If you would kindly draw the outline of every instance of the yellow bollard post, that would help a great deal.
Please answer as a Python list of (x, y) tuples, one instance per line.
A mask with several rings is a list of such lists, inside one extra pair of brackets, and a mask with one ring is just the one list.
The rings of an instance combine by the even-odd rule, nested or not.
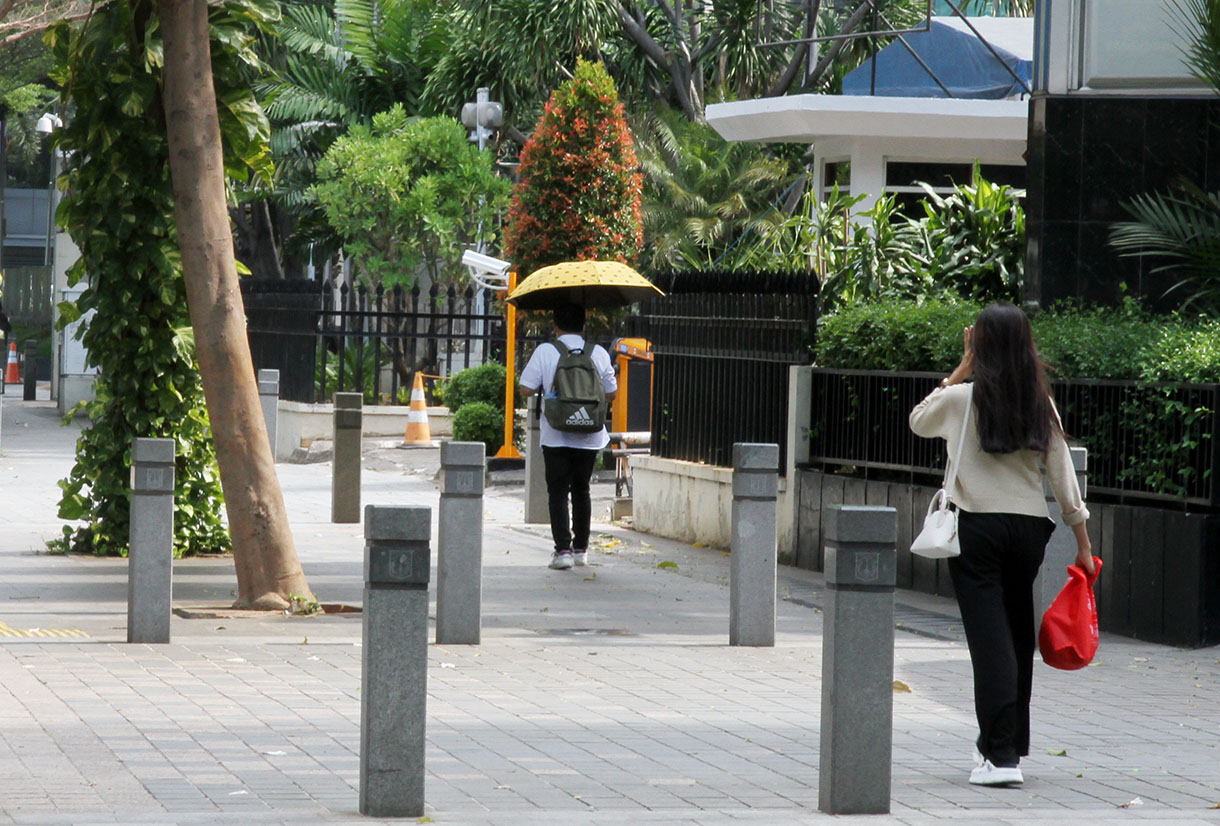
[[(519, 459), (523, 457), (513, 443), (513, 432), (515, 420), (515, 387), (516, 309), (510, 303), (507, 308), (506, 321), (506, 381), (505, 388), (504, 443), (495, 454), (496, 458)], [(508, 275), (508, 289), (507, 294), (511, 295), (517, 284), (517, 273), (511, 270)]]

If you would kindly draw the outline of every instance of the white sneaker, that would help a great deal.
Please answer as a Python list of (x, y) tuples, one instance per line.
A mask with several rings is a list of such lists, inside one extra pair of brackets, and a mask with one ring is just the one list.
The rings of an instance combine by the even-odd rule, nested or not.
[(585, 550), (574, 549), (573, 554), (573, 562), (576, 567), (583, 567), (587, 565), (587, 551)]
[(1023, 774), (1018, 766), (1006, 767), (996, 767), (990, 760), (984, 759), (981, 764), (972, 770), (969, 781), (971, 784), (987, 786), (1005, 786), (1023, 783)]
[(573, 555), (571, 551), (557, 551), (552, 554), (549, 568), (556, 570), (567, 570), (573, 568)]

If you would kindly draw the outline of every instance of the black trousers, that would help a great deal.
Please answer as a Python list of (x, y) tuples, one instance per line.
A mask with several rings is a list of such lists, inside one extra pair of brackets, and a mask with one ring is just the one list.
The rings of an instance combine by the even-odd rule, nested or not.
[[(542, 447), (548, 496), (549, 515), (555, 550), (560, 551), (573, 549), (588, 550), (591, 517), (590, 480), (598, 451), (565, 447)], [(571, 495), (571, 518), (569, 526), (568, 499)]]
[(959, 512), (960, 555), (948, 563), (965, 630), (973, 669), (975, 709), (980, 732), (977, 744), (980, 753), (996, 766), (1015, 766), (1029, 751), (1029, 709), (1032, 687), (1033, 654), (1036, 643), (1032, 586), (1044, 556), (1046, 546), (1055, 524), (1045, 517), (1002, 513), (971, 513)]

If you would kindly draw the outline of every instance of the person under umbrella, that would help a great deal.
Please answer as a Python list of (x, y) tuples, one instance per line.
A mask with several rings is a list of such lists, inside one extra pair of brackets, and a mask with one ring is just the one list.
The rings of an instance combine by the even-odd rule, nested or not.
[(604, 422), (617, 390), (615, 373), (609, 353), (599, 345), (589, 346), (584, 336), (585, 310), (579, 305), (567, 303), (555, 308), (553, 317), (556, 340), (538, 345), (522, 372), (519, 391), (525, 399), (542, 389), (543, 399), (540, 433), (548, 495), (548, 506), (554, 549), (549, 567), (557, 571), (587, 564), (591, 516), (590, 481), (597, 455), (610, 441)]

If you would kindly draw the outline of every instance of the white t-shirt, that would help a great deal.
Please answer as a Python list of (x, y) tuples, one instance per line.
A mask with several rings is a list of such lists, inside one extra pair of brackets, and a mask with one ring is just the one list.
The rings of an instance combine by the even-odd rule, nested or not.
[[(551, 395), (554, 376), (559, 360), (559, 351), (552, 343), (546, 342), (537, 347), (522, 372), (519, 383), (526, 387), (542, 387), (544, 397)], [(610, 441), (605, 426), (598, 432), (578, 433), (559, 431), (550, 426), (545, 415), (539, 415), (541, 446), (550, 447), (569, 447), (581, 449), (603, 450)], [(610, 356), (605, 349), (595, 344), (589, 354), (601, 378), (605, 393), (617, 391), (617, 382)], [(558, 339), (571, 350), (580, 349), (586, 347), (584, 338), (577, 334), (563, 334)]]

